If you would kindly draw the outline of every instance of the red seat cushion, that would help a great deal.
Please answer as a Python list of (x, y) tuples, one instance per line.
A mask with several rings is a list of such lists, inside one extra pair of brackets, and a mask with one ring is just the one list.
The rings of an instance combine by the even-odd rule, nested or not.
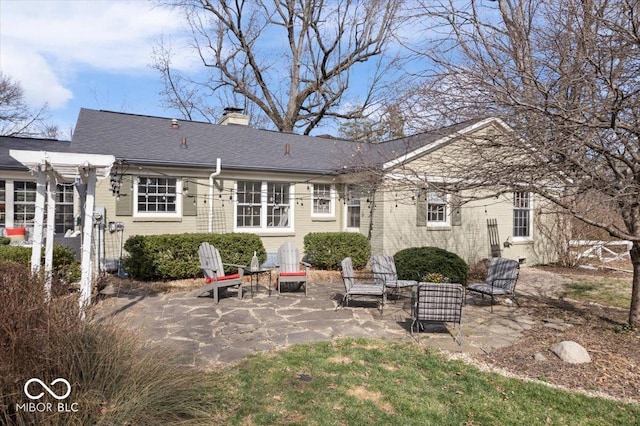
[(6, 235), (9, 236), (25, 235), (26, 229), (25, 227), (20, 227), (18, 228), (5, 228)]
[(218, 277), (217, 280), (220, 281), (236, 279), (240, 278), (239, 272), (235, 274), (225, 275), (226, 276)]
[(298, 271), (300, 272), (283, 272), (278, 275), (282, 276), (305, 276), (307, 272), (303, 271)]
[[(235, 274), (226, 275), (224, 276), (215, 278), (215, 281), (222, 281), (236, 279), (240, 278), (239, 272)], [(205, 278), (205, 283), (210, 283), (214, 281), (214, 278), (210, 277)]]

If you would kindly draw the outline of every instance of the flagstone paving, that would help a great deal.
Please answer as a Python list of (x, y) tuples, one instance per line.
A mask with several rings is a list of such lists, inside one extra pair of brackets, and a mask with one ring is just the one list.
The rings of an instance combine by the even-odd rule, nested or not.
[[(115, 321), (139, 332), (141, 337), (153, 343), (178, 351), (184, 364), (209, 368), (236, 362), (253, 353), (280, 349), (293, 344), (326, 341), (341, 337), (363, 337), (415, 343), (454, 352), (478, 353), (487, 352), (511, 344), (522, 336), (521, 332), (539, 323), (514, 303), (494, 306), (493, 314), (489, 309), (489, 301), (470, 296), (463, 308), (461, 346), (453, 338), (458, 331), (458, 325), (430, 324), (424, 332), (410, 334), (411, 301), (409, 297), (402, 296), (387, 301), (382, 314), (376, 301), (363, 299), (350, 302), (348, 307), (338, 307), (344, 290), (341, 281), (310, 283), (307, 298), (303, 292), (269, 293), (263, 286), (253, 295), (246, 289), (241, 300), (233, 288), (227, 291), (216, 306), (211, 297), (196, 297), (193, 292), (175, 292), (144, 295), (138, 291), (118, 291), (98, 302), (97, 319), (101, 321)], [(549, 273), (541, 278), (540, 272), (523, 267), (517, 287), (521, 292), (538, 295), (550, 290), (549, 284), (562, 280)]]

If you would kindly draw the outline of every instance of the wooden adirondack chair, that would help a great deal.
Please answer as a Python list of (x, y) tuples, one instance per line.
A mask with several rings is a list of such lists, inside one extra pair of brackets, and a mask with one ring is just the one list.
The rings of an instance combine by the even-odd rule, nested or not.
[[(311, 264), (301, 261), (299, 250), (289, 242), (287, 242), (278, 249), (277, 272), (276, 284), (279, 295), (281, 293), (281, 283), (298, 283), (298, 290), (304, 285), (305, 297), (307, 294), (307, 282)], [(300, 269), (301, 264), (305, 269)]]
[[(202, 270), (204, 271), (206, 285), (196, 291), (198, 295), (208, 291), (214, 298), (216, 305), (219, 301), (219, 290), (234, 286), (238, 286), (238, 298), (242, 299), (243, 275), (244, 269), (243, 265), (227, 264), (222, 262), (220, 254), (218, 250), (207, 242), (203, 242), (199, 247), (198, 252)], [(238, 267), (238, 273), (226, 275), (224, 269), (224, 265)]]

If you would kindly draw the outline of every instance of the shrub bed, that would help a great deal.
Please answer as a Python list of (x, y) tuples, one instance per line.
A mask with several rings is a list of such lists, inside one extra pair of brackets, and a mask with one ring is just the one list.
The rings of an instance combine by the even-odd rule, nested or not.
[(454, 253), (435, 247), (419, 247), (405, 249), (398, 252), (394, 255), (394, 259), (398, 274), (399, 279), (423, 280), (428, 274), (440, 274), (447, 278), (452, 282), (465, 284), (467, 279), (468, 266), (464, 260)]
[[(198, 254), (198, 247), (203, 242), (208, 242), (219, 250), (223, 263), (250, 265), (252, 256), (256, 252), (261, 263), (266, 260), (266, 252), (260, 238), (254, 234), (239, 233), (219, 234), (202, 233), (204, 234), (169, 234), (144, 236), (140, 235), (130, 237), (125, 243), (124, 247), (128, 254), (123, 260), (123, 267), (129, 274), (131, 278), (142, 280), (171, 280), (191, 278), (202, 276)], [(228, 267), (227, 273), (238, 268)]]
[(307, 234), (304, 238), (304, 248), (306, 255), (306, 259), (315, 267), (325, 270), (336, 270), (340, 269), (340, 262), (346, 257), (351, 257), (354, 268), (364, 267), (369, 259), (370, 253), (370, 241), (363, 235), (358, 233), (342, 232), (328, 232), (326, 233), (313, 233)]
[[(53, 268), (56, 275), (68, 283), (77, 282), (81, 276), (80, 262), (76, 261), (75, 254), (71, 249), (57, 244), (53, 246)], [(29, 247), (22, 246), (0, 245), (0, 261), (13, 262), (28, 267), (30, 266), (32, 249)], [(44, 264), (44, 258), (45, 254), (43, 248), (42, 253), (42, 264)]]

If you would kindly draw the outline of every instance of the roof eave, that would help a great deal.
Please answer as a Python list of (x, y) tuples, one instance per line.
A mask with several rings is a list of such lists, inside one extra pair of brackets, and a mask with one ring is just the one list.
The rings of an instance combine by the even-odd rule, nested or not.
[(433, 142), (386, 162), (382, 163), (382, 169), (387, 170), (412, 160), (427, 153), (432, 152), (451, 142), (458, 137), (471, 133), (493, 123), (503, 128), (504, 131), (510, 131), (511, 129), (502, 119), (495, 117), (489, 117), (443, 137)]

